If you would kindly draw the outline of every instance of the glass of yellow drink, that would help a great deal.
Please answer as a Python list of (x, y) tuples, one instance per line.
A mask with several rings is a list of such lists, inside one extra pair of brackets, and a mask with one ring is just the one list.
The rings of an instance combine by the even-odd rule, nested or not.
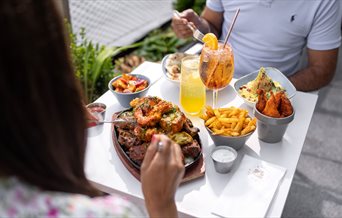
[(234, 71), (234, 58), (232, 49), (230, 44), (227, 43), (223, 49), (223, 43), (219, 42), (216, 50), (209, 47), (205, 45), (202, 50), (200, 58), (200, 66), (199, 68), (200, 76), (204, 84), (208, 89), (213, 90), (213, 108), (217, 107), (216, 106), (217, 100), (218, 90), (223, 88), (227, 86), (231, 81), (233, 77)]
[(200, 113), (205, 104), (206, 98), (206, 89), (200, 77), (199, 72), (199, 57), (194, 55), (195, 56), (189, 56), (182, 59), (181, 66), (180, 89), (180, 103), (184, 111), (192, 115), (196, 115)]

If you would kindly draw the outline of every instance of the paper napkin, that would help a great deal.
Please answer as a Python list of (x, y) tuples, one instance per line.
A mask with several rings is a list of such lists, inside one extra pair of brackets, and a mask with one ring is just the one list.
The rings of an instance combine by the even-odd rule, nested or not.
[(286, 169), (281, 167), (247, 155), (245, 155), (242, 160), (238, 168), (223, 191), (217, 202), (214, 203), (212, 213), (222, 217), (264, 217), (267, 211), (275, 193), (281, 181), (285, 174)]

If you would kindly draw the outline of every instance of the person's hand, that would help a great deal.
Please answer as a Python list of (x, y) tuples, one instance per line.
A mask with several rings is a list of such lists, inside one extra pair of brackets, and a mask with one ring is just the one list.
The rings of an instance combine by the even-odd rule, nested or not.
[(182, 158), (182, 154), (180, 146), (174, 143), (165, 135), (154, 135), (145, 155), (141, 168), (141, 177), (142, 189), (145, 199), (145, 203), (148, 211), (151, 217), (177, 217), (177, 211), (174, 199), (175, 193), (183, 177), (185, 169)]
[(187, 26), (188, 22), (191, 26), (198, 28), (201, 23), (201, 20), (199, 16), (191, 9), (187, 9), (181, 13), (181, 18), (174, 16), (172, 17), (172, 21), (171, 25), (177, 37), (182, 38), (184, 38), (191, 37), (193, 33), (191, 29)]

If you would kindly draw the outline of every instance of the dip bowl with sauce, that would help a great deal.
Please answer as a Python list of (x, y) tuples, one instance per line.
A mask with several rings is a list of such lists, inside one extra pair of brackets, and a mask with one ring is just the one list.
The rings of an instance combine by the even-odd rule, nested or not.
[[(91, 103), (86, 106), (88, 110), (92, 115), (98, 119), (98, 121), (103, 121), (105, 117), (106, 107), (106, 105), (102, 103)], [(93, 122), (95, 123), (96, 126), (97, 124), (97, 122)]]
[(213, 150), (211, 154), (211, 157), (213, 161), (216, 172), (223, 174), (230, 172), (235, 161), (237, 157), (237, 152), (232, 148), (227, 146), (221, 145), (223, 146), (216, 146)]

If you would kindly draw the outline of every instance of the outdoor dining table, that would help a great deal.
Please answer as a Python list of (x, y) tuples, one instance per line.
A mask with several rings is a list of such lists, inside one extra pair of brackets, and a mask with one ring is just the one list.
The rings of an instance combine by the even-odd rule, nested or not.
[[(278, 188), (267, 212), (266, 217), (280, 217), (282, 213), (293, 179), (314, 110), (318, 96), (316, 93), (306, 93), (298, 91), (293, 98), (292, 102), (296, 112), (294, 120), (290, 123), (282, 141), (272, 144), (266, 143), (258, 139), (257, 131), (256, 130), (243, 147), (238, 152), (239, 156), (246, 154), (279, 166), (287, 169), (286, 173)], [(96, 187), (105, 192), (110, 193), (118, 193), (143, 206), (143, 196), (140, 182), (129, 172), (121, 161), (115, 150), (112, 139), (111, 128), (111, 124), (104, 124), (102, 125), (88, 129), (87, 149), (85, 163), (85, 169), (87, 177)], [(212, 211), (213, 203), (218, 199), (223, 189), (229, 184), (229, 180), (234, 176), (234, 173), (222, 174), (216, 173), (209, 153), (215, 147), (205, 128), (202, 120), (198, 117), (187, 115), (196, 127), (200, 128), (200, 135), (205, 162), (206, 171), (204, 176), (195, 180), (180, 185), (177, 191), (175, 199), (180, 216), (208, 217), (217, 217), (211, 213)], [(134, 71), (134, 73), (141, 73), (150, 76), (154, 83), (148, 91), (147, 95), (156, 96), (179, 105), (179, 87), (162, 76), (161, 64), (146, 62)], [(248, 110), (251, 116), (253, 113), (253, 109), (244, 104), (243, 100), (237, 96), (233, 88), (234, 78), (229, 86), (219, 92), (218, 107), (234, 106), (244, 108)], [(106, 91), (96, 102), (100, 102), (106, 104), (107, 108), (105, 117), (106, 121), (112, 118), (113, 113), (123, 110), (114, 95), (110, 91)], [(211, 92), (207, 92), (207, 105), (212, 103)], [(159, 178), (155, 178), (157, 183)], [(233, 167), (237, 168), (238, 164)]]

